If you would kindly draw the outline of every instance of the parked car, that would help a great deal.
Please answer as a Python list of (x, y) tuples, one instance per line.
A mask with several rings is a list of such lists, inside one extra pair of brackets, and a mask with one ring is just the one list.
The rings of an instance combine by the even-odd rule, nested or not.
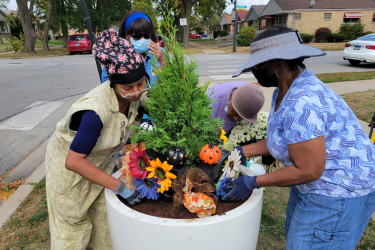
[(371, 63), (375, 63), (375, 32), (374, 34), (370, 34), (349, 42), (345, 44), (345, 48), (342, 55), (344, 60), (349, 60), (349, 64), (356, 66), (363, 62)]
[(161, 35), (156, 35), (158, 45), (161, 47), (164, 47), (164, 40)]
[(90, 42), (89, 35), (87, 34), (75, 34), (70, 36), (69, 35), (67, 45), (68, 43), (68, 49), (71, 55), (78, 52), (78, 53), (87, 52), (92, 53), (91, 40)]
[(189, 32), (189, 40), (190, 38), (195, 39), (201, 39), (201, 35), (191, 32)]

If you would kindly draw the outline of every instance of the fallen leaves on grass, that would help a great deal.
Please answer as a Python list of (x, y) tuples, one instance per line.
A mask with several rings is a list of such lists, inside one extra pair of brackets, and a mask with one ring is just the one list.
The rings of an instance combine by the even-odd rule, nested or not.
[(5, 202), (18, 188), (19, 187), (26, 181), (24, 180), (20, 180), (22, 181), (17, 181), (9, 183), (0, 183), (0, 201)]

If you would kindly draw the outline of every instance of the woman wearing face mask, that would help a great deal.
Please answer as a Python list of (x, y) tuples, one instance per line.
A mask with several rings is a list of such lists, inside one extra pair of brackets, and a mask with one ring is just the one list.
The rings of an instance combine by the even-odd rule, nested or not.
[[(119, 32), (119, 36), (128, 40), (134, 47), (137, 52), (141, 54), (144, 59), (146, 71), (150, 78), (150, 85), (151, 89), (155, 84), (156, 78), (154, 71), (154, 67), (153, 63), (154, 59), (159, 69), (166, 64), (164, 53), (164, 49), (158, 45), (155, 33), (153, 24), (151, 20), (144, 12), (137, 10), (131, 10), (125, 14), (120, 24)], [(107, 73), (103, 67), (102, 76), (102, 81), (103, 83), (108, 80)]]
[(285, 166), (284, 168), (264, 175), (251, 177), (245, 176), (238, 178), (227, 186), (230, 190), (222, 199), (227, 200), (237, 200), (245, 198), (256, 188), (271, 186), (291, 187), (285, 222), (286, 249), (354, 249), (360, 238), (375, 208), (375, 147), (365, 133), (354, 114), (342, 98), (334, 92), (303, 65), (303, 58), (326, 55), (322, 50), (303, 45), (299, 33), (285, 27), (276, 27), (269, 29), (258, 35), (251, 45), (251, 56), (237, 72), (234, 77), (251, 70), (263, 87), (276, 87), (273, 96), (267, 131), (267, 138), (257, 143), (242, 147), (243, 155), (247, 157), (270, 154)]
[(116, 163), (116, 158), (124, 143), (132, 133), (130, 125), (139, 125), (140, 118), (138, 114), (139, 107), (145, 105), (146, 96), (143, 94), (146, 90), (147, 77), (143, 59), (128, 41), (120, 37), (113, 31), (105, 31), (100, 33), (93, 47), (93, 52), (95, 56), (104, 66), (109, 74), (110, 80), (93, 89), (72, 105), (69, 111), (59, 123), (49, 142), (46, 154), (46, 190), (49, 215), (51, 239), (51, 249), (64, 249), (71, 250), (86, 249), (103, 250), (112, 248), (108, 225), (104, 195), (104, 188), (110, 189), (125, 199), (132, 205), (140, 201), (142, 197), (138, 191), (127, 188), (123, 182), (109, 175)]

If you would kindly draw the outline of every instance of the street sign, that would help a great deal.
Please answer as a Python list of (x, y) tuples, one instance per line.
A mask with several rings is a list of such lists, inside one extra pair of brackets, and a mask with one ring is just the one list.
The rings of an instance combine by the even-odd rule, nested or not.
[(186, 26), (187, 25), (187, 21), (186, 18), (180, 18), (180, 25), (182, 26)]
[(247, 6), (243, 5), (237, 5), (237, 9), (247, 9)]

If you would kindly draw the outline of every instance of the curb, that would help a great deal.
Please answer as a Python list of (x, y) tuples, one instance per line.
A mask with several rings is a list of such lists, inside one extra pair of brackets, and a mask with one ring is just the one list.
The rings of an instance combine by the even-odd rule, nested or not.
[(45, 176), (45, 166), (44, 161), (26, 181), (26, 182), (17, 189), (8, 200), (0, 206), (0, 230), (5, 224), (12, 216), (16, 211), (26, 197), (30, 194), (34, 187), (34, 186), (30, 185), (30, 183), (39, 183)]
[(44, 162), (45, 156), (46, 151), (50, 136), (48, 139), (46, 140), (34, 151), (22, 162), (5, 178), (0, 182), (3, 183), (7, 183), (15, 181), (23, 180), (29, 177), (33, 174), (34, 170), (36, 169)]

